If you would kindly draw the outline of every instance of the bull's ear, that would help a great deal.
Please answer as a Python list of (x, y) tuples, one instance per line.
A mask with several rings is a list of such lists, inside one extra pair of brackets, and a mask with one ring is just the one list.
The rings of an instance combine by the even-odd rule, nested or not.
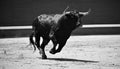
[(67, 14), (64, 16), (66, 19), (70, 18), (70, 16), (71, 15)]

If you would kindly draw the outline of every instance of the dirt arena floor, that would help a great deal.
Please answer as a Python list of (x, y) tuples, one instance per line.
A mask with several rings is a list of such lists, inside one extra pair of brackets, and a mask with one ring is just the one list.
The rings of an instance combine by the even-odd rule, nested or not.
[(71, 36), (66, 45), (61, 52), (54, 55), (50, 54), (49, 51), (52, 47), (52, 42), (49, 43), (46, 47), (46, 53), (48, 57), (48, 59), (44, 60), (42, 60), (40, 55), (39, 54), (37, 49), (37, 51), (33, 53), (33, 48), (30, 46), (27, 47), (28, 43), (29, 45), (29, 41), (28, 37), (24, 38), (8, 38), (0, 39), (0, 69), (120, 69), (120, 35), (88, 35), (90, 36), (84, 35), (86, 36)]

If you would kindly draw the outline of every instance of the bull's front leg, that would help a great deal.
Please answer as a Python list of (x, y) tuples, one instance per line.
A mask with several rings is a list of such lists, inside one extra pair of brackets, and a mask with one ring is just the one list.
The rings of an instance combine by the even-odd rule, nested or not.
[(53, 43), (53, 47), (50, 51), (51, 54), (55, 54), (56, 52), (57, 41), (54, 35), (53, 35), (49, 38), (51, 39)]
[(65, 45), (67, 40), (61, 40), (63, 41), (59, 42), (59, 45), (57, 51), (56, 49), (56, 53), (60, 52)]

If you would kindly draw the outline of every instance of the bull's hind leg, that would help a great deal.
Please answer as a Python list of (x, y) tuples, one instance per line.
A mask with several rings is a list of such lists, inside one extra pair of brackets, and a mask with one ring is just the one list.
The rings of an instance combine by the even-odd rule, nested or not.
[(40, 34), (39, 33), (35, 33), (35, 43), (38, 49), (39, 51), (40, 49)]
[(47, 59), (47, 57), (45, 53), (45, 46), (47, 45), (50, 40), (51, 39), (47, 38), (43, 37), (43, 41), (40, 48), (41, 48), (42, 59)]

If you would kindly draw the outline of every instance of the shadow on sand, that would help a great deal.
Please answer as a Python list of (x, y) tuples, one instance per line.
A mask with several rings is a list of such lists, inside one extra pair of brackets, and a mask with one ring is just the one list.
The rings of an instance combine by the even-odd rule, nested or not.
[(94, 63), (98, 63), (99, 61), (86, 60), (73, 59), (69, 58), (50, 58), (46, 59), (49, 60), (62, 61), (72, 61), (79, 62), (83, 62), (88, 63), (86, 62)]

